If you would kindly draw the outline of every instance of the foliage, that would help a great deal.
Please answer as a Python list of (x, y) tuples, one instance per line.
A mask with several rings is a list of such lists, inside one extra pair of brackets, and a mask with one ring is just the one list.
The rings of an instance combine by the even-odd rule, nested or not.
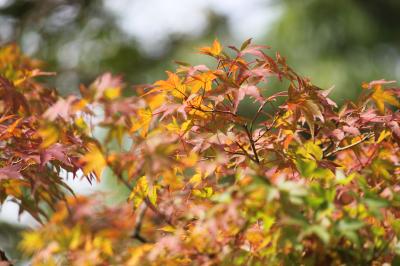
[[(209, 47), (201, 48), (200, 52), (215, 59), (215, 66), (181, 64), (175, 72), (167, 72), (167, 78), (148, 85), (134, 87), (138, 96), (122, 97), (123, 83), (120, 77), (105, 73), (89, 86), (80, 86), (81, 98), (73, 95), (62, 98), (36, 81), (33, 77), (47, 74), (36, 70), (35, 62), (21, 56), (15, 46), (3, 47), (0, 56), (1, 70), (2, 116), (0, 186), (3, 200), (10, 198), (44, 224), (38, 228), (24, 233), (20, 246), (32, 259), (33, 265), (354, 265), (379, 264), (398, 261), (399, 245), (398, 198), (400, 119), (398, 111), (400, 92), (389, 81), (381, 80), (363, 84), (363, 92), (358, 101), (345, 103), (340, 109), (328, 96), (329, 91), (322, 90), (292, 70), (281, 55), (270, 56), (264, 52), (267, 47), (252, 45), (249, 39), (239, 48), (231, 47), (231, 52), (225, 51), (217, 40)], [(104, 206), (101, 197), (70, 196), (60, 172), (72, 172), (76, 179), (81, 169), (84, 178), (100, 180), (104, 168), (109, 168), (115, 177), (132, 191), (124, 206)], [(254, 114), (242, 113), (240, 106), (250, 98), (258, 108)], [(93, 128), (101, 126), (108, 132), (103, 143), (92, 137)], [(271, 93), (274, 83), (286, 88), (278, 93)]]

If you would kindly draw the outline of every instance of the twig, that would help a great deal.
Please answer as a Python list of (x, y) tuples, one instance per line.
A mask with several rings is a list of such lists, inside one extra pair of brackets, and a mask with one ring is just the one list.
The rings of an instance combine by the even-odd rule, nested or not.
[(114, 172), (116, 175), (118, 180), (121, 182), (131, 191), (133, 190), (133, 186), (126, 180), (123, 177), (121, 173), (118, 174)]
[(147, 196), (146, 198), (145, 196), (144, 201), (148, 207), (164, 221), (169, 225), (172, 226), (174, 226), (171, 220), (167, 215), (163, 213), (159, 210), (157, 208), (150, 200)]
[(257, 163), (257, 160), (247, 152), (247, 151), (239, 142), (235, 141), (235, 144), (239, 146), (239, 147), (245, 154), (248, 158)]
[(257, 150), (256, 150), (254, 141), (252, 137), (252, 135), (247, 126), (248, 125), (243, 125), (244, 128), (250, 142), (254, 157), (256, 162), (259, 164), (260, 162), (257, 152)]
[(232, 111), (219, 110), (217, 109), (205, 110), (201, 108), (191, 105), (188, 107), (205, 113), (220, 113), (232, 115), (232, 116), (237, 117), (237, 114), (230, 112)]
[(267, 99), (259, 108), (252, 120), (250, 126), (250, 131), (253, 132), (253, 130), (254, 124), (257, 119), (261, 113), (262, 110), (268, 102)]
[(336, 153), (353, 147), (367, 140), (375, 135), (373, 132), (367, 134), (358, 141), (349, 145), (341, 147), (339, 147), (332, 151), (324, 155), (325, 158), (331, 156)]
[(141, 235), (141, 231), (142, 225), (146, 210), (147, 210), (147, 206), (146, 204), (142, 204), (139, 208), (137, 215), (137, 216), (134, 229), (132, 236), (132, 237), (137, 239), (138, 240), (143, 243), (148, 243), (148, 240)]
[(275, 116), (273, 120), (271, 125), (267, 128), (266, 129), (262, 134), (258, 136), (256, 140), (254, 142), (256, 143), (268, 132), (274, 127), (276, 122), (278, 118), (278, 116)]

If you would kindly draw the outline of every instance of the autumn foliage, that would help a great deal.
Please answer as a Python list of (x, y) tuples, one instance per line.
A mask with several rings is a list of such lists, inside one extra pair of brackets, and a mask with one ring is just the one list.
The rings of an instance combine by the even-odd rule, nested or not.
[[(180, 64), (176, 72), (167, 72), (167, 78), (150, 85), (131, 87), (125, 85), (120, 77), (105, 73), (88, 86), (80, 86), (80, 96), (72, 95), (62, 97), (44, 85), (45, 78), (36, 77), (53, 74), (40, 71), (40, 63), (23, 56), (15, 45), (0, 49), (0, 202), (11, 200), (18, 204), (21, 212), (29, 212), (42, 225), (24, 233), (20, 248), (36, 265), (367, 265), (400, 262), (400, 204), (398, 180), (400, 176), (400, 115), (398, 111), (400, 91), (391, 81), (379, 80), (363, 84), (359, 100), (338, 106), (328, 97), (329, 91), (320, 89), (291, 69), (281, 55), (268, 56), (267, 47), (253, 45), (248, 40), (239, 48), (223, 49), (217, 40), (209, 47), (201, 48), (200, 52), (214, 58), (213, 66)], [(131, 191), (126, 203), (119, 205), (105, 205), (105, 195), (75, 196), (66, 183), (66, 177), (85, 179), (89, 182), (98, 182), (107, 167), (111, 175)], [(92, 135), (96, 128), (102, 128), (106, 135), (100, 139)], [(244, 108), (250, 102), (252, 109)]]

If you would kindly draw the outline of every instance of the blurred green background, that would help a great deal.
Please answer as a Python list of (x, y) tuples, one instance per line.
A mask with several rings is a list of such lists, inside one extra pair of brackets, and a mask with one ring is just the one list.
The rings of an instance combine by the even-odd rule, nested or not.
[(198, 0), (0, 0), (0, 43), (17, 42), (27, 54), (40, 58), (48, 62), (47, 68), (59, 72), (54, 82), (65, 94), (74, 91), (80, 82), (90, 82), (100, 73), (106, 71), (123, 74), (128, 83), (146, 83), (164, 77), (164, 70), (174, 68), (173, 60), (178, 60), (198, 63), (206, 59), (195, 53), (196, 48), (209, 43), (217, 36), (225, 45), (239, 44), (252, 36), (257, 44), (268, 44), (288, 58), (289, 64), (302, 74), (309, 77), (323, 89), (335, 85), (334, 98), (340, 101), (357, 96), (361, 82), (379, 78), (396, 79), (400, 76), (399, 52), (400, 48), (400, 29), (398, 21), (400, 1), (394, 0)]
[[(208, 59), (196, 53), (196, 48), (210, 44), (216, 36), (224, 45), (238, 45), (250, 37), (254, 38), (254, 43), (273, 46), (271, 53), (277, 50), (288, 59), (288, 63), (301, 74), (308, 77), (321, 88), (335, 87), (332, 93), (333, 98), (341, 103), (346, 99), (354, 99), (361, 90), (360, 82), (383, 78), (400, 80), (400, 29), (398, 19), (400, 12), (400, 0), (187, 0), (0, 0), (0, 43), (17, 42), (25, 53), (48, 62), (45, 69), (58, 72), (57, 77), (51, 78), (50, 83), (60, 89), (62, 94), (76, 93), (79, 83), (89, 83), (99, 74), (106, 71), (123, 75), (128, 84), (150, 83), (165, 76), (164, 71), (175, 68), (173, 59), (196, 64)], [(15, 240), (8, 233), (21, 230), (3, 223), (0, 226), (0, 247), (10, 252), (15, 251)], [(16, 211), (4, 206), (0, 217), (10, 223), (15, 221)], [(28, 217), (21, 223), (30, 226), (30, 221)]]

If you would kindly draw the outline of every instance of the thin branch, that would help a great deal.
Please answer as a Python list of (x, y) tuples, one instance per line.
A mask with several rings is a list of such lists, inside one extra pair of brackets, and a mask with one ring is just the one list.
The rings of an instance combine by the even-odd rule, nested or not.
[(146, 210), (147, 210), (147, 206), (146, 204), (142, 204), (139, 208), (136, 218), (136, 220), (134, 230), (132, 236), (132, 237), (137, 239), (138, 240), (143, 243), (148, 243), (149, 241), (141, 235), (141, 231), (142, 225)]
[(254, 142), (256, 143), (268, 132), (274, 127), (276, 122), (278, 118), (278, 116), (275, 116), (273, 120), (271, 125), (267, 128), (266, 129), (262, 134), (258, 136), (256, 140)]
[(172, 226), (174, 226), (171, 220), (167, 215), (163, 213), (159, 210), (157, 208), (150, 200), (147, 196), (146, 198), (145, 196), (144, 201), (148, 207), (164, 221), (169, 225)]
[(349, 145), (341, 147), (339, 147), (332, 151), (324, 155), (325, 158), (331, 156), (336, 153), (353, 147), (375, 136), (376, 135), (372, 132), (373, 133), (369, 133), (364, 136), (358, 141)]
[[(225, 150), (223, 151), (233, 155), (240, 155), (245, 156), (249, 156), (251, 155), (247, 153), (246, 155), (246, 153), (234, 152), (227, 150), (223, 149)], [(253, 159), (255, 158), (250, 158)]]
[(258, 163), (259, 165), (260, 162), (257, 151), (255, 147), (255, 143), (253, 139), (252, 134), (249, 130), (247, 126), (248, 125), (245, 125), (243, 126), (250, 142), (253, 153), (256, 163)]
[(235, 141), (235, 144), (239, 146), (239, 147), (245, 154), (248, 158), (257, 163), (257, 160), (247, 152), (247, 151), (239, 142)]
[(118, 173), (115, 173), (118, 180), (121, 182), (131, 191), (133, 190), (133, 186), (126, 180), (123, 177), (121, 173), (117, 174)]
[(262, 110), (268, 102), (269, 101), (264, 101), (264, 102), (259, 108), (252, 120), (250, 126), (250, 131), (253, 132), (253, 129), (255, 121), (256, 121), (261, 113)]
[(195, 110), (196, 110), (206, 113), (220, 113), (232, 115), (232, 116), (237, 117), (237, 114), (233, 113), (230, 111), (220, 110), (216, 109), (206, 110), (200, 108), (192, 105), (189, 106), (189, 107)]

